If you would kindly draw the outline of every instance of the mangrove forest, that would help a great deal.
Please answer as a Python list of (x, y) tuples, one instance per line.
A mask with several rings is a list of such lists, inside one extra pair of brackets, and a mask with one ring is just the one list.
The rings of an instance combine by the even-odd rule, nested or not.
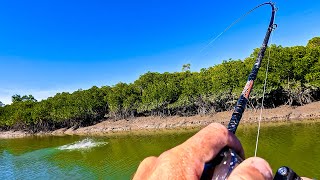
[[(247, 79), (258, 53), (258, 47), (250, 56), (242, 60), (229, 59), (211, 67), (204, 68), (197, 72), (190, 71), (190, 64), (184, 65), (181, 72), (167, 72), (163, 73), (153, 72), (148, 72), (142, 75), (135, 81), (131, 83), (119, 83), (113, 86), (92, 87), (86, 90), (79, 90), (72, 93), (64, 92), (58, 93), (53, 97), (38, 101), (31, 95), (12, 95), (12, 105), (0, 105), (0, 130), (25, 130), (30, 132), (49, 131), (64, 127), (68, 128), (73, 127), (75, 128), (92, 125), (105, 120), (130, 119), (141, 116), (182, 116), (203, 115), (233, 109)], [(283, 47), (279, 45), (273, 45), (269, 46), (253, 89), (247, 108), (260, 108), (261, 104), (268, 55), (270, 50), (270, 60), (265, 100), (264, 104), (265, 108), (272, 108), (282, 105), (300, 106), (311, 102), (320, 100), (320, 37), (314, 37), (304, 46)]]

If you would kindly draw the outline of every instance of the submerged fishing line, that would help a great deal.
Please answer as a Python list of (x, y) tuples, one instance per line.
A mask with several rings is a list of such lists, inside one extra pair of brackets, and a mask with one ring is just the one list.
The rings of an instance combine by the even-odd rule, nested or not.
[[(257, 153), (259, 140), (260, 132), (261, 123), (262, 115), (262, 111), (264, 107), (265, 92), (266, 90), (267, 80), (269, 65), (271, 53), (271, 47), (269, 47), (268, 56), (267, 66), (266, 69), (264, 83), (263, 90), (262, 103), (260, 111), (258, 123), (258, 127), (256, 139), (256, 143), (255, 148), (254, 157), (256, 157)], [(272, 44), (272, 39), (273, 39), (272, 37), (274, 29), (273, 30), (271, 33), (270, 38), (270, 44)], [(274, 22), (275, 22), (276, 14), (275, 12)]]

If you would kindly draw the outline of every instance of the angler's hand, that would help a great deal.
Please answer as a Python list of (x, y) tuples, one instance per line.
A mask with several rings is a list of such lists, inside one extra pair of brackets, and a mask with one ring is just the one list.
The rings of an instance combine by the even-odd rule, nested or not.
[[(244, 152), (239, 140), (221, 124), (213, 123), (203, 129), (183, 143), (163, 153), (158, 157), (149, 157), (143, 160), (139, 166), (137, 171), (132, 179), (200, 179), (203, 171), (204, 165), (207, 162), (217, 155), (223, 147), (227, 146), (233, 149), (244, 159)], [(248, 180), (253, 179), (257, 180), (262, 179), (273, 179), (272, 171), (268, 163), (264, 160), (260, 158), (248, 158), (233, 170), (228, 179), (244, 179)]]

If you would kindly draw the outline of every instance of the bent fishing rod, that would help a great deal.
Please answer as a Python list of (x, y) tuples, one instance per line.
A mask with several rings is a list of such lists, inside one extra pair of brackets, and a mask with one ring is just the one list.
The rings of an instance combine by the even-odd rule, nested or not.
[[(267, 2), (261, 4), (254, 8), (244, 15), (245, 16), (253, 11), (258, 8), (265, 5), (270, 5), (272, 9), (272, 13), (266, 34), (256, 60), (250, 73), (246, 84), (239, 98), (232, 114), (231, 118), (227, 127), (229, 131), (235, 134), (238, 126), (240, 122), (242, 116), (245, 110), (249, 97), (250, 93), (252, 89), (259, 70), (261, 66), (261, 62), (265, 54), (271, 33), (278, 25), (274, 24), (275, 14), (277, 10), (273, 2)], [(206, 163), (204, 169), (203, 173), (201, 177), (202, 180), (209, 179), (225, 179), (229, 176), (233, 169), (243, 161), (241, 157), (232, 149), (228, 147), (224, 147), (217, 156), (217, 157)], [(274, 179), (278, 180), (295, 179), (300, 179), (300, 177), (291, 169), (285, 166), (279, 168), (274, 178)], [(226, 29), (228, 29), (235, 23), (233, 23)]]

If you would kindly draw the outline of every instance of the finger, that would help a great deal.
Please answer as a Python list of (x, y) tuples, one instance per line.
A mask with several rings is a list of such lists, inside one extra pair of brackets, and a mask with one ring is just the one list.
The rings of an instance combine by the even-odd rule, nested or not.
[(138, 179), (143, 179), (149, 177), (149, 176), (152, 172), (152, 170), (157, 159), (157, 157), (151, 156), (152, 157), (148, 157), (143, 160), (140, 164), (136, 172), (136, 174), (134, 174), (133, 180)]
[(253, 158), (249, 158), (244, 161), (233, 170), (228, 179), (229, 180), (241, 179), (246, 180), (272, 180), (273, 178), (272, 171), (270, 166), (267, 161), (264, 160), (264, 159), (256, 157), (251, 157)]
[(200, 160), (200, 163), (205, 164), (203, 163), (207, 162), (217, 155), (223, 147), (227, 146), (233, 149), (244, 159), (244, 152), (240, 141), (236, 138), (234, 134), (228, 131), (226, 127), (218, 123), (212, 123), (200, 131), (185, 142), (176, 148), (180, 150), (180, 153), (185, 151), (181, 151), (181, 149), (185, 150), (189, 154), (192, 159), (196, 160)]
[(302, 177), (301, 176), (302, 180), (313, 180), (307, 177)]

